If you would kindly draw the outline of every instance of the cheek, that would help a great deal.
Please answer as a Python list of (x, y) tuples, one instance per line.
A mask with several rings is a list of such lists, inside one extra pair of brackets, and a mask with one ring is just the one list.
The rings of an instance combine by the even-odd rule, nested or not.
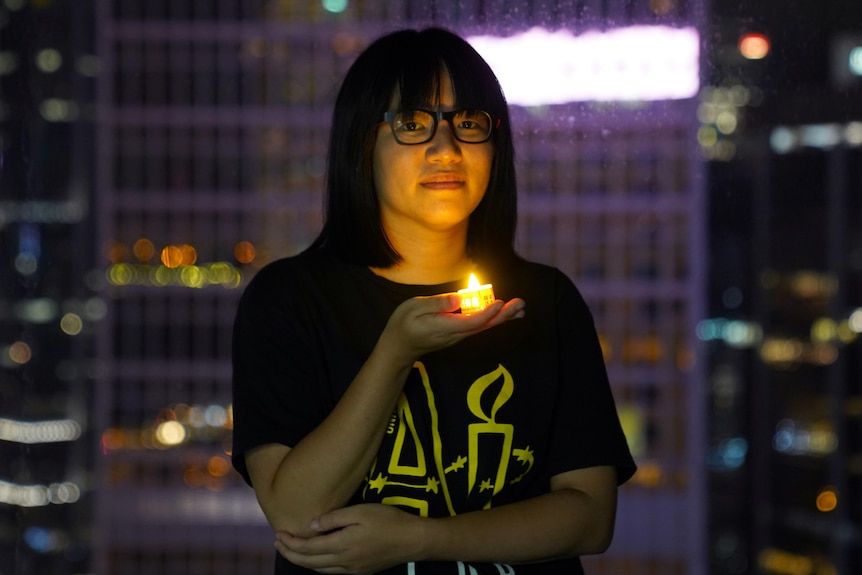
[(490, 180), (490, 178), (494, 160), (494, 154), (493, 149), (483, 154), (480, 161), (483, 167), (484, 175), (487, 184)]
[(373, 151), (372, 160), (372, 176), (375, 189), (378, 193), (385, 182), (391, 170), (391, 162), (387, 158), (387, 153), (385, 149), (385, 144), (381, 144), (379, 137)]

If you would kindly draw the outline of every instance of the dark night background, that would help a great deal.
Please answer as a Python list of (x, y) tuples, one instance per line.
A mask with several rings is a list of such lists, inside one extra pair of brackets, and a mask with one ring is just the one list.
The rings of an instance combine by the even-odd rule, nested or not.
[[(319, 219), (318, 195), (331, 87), (369, 36), (393, 24), (489, 27), (496, 18), (508, 30), (571, 17), (574, 26), (612, 27), (637, 23), (698, 26), (704, 51), (700, 95), (678, 105), (572, 107), (583, 122), (571, 157), (594, 158), (597, 172), (614, 174), (613, 145), (665, 173), (680, 171), (698, 202), (644, 202), (657, 224), (646, 236), (666, 251), (658, 238), (672, 236), (686, 246), (688, 266), (702, 276), (659, 285), (685, 285), (684, 296), (657, 295), (619, 311), (611, 287), (653, 294), (657, 264), (628, 284), (611, 282), (579, 259), (572, 268), (612, 345), (617, 324), (632, 322), (624, 353), (608, 359), (617, 400), (638, 444), (639, 475), (622, 490), (617, 540), (606, 557), (587, 564), (592, 574), (678, 574), (855, 575), (862, 572), (862, 360), (862, 71), (848, 72), (846, 47), (862, 46), (862, 1), (629, 0), (439, 1), (122, 1), (0, 0), (0, 575), (268, 573), (272, 546), (250, 491), (226, 465), (230, 432), (228, 339), (238, 288), (262, 263), (303, 246)], [(523, 234), (525, 250), (562, 257), (568, 250), (542, 244), (572, 240), (604, 254), (650, 219), (609, 197), (586, 197), (571, 220), (553, 224), (537, 181), (553, 146), (524, 131)], [(771, 45), (765, 58), (752, 61), (741, 56), (737, 41), (747, 33), (765, 34)], [(687, 325), (664, 364), (652, 332)], [(177, 268), (158, 264), (161, 247), (190, 248), (197, 254)], [(515, 117), (542, 127), (542, 112), (520, 111)], [(720, 110), (730, 113), (733, 128), (720, 128)], [(698, 357), (696, 370), (684, 368), (689, 353)], [(678, 240), (700, 236), (702, 246)], [(565, 125), (545, 129), (566, 136)]]

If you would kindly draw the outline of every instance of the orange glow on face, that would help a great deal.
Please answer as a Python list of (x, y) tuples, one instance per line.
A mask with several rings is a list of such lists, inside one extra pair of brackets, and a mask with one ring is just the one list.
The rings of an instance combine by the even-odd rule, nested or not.
[(770, 50), (770, 42), (767, 36), (759, 33), (749, 33), (743, 35), (739, 41), (738, 47), (741, 55), (747, 59), (762, 59), (766, 57)]

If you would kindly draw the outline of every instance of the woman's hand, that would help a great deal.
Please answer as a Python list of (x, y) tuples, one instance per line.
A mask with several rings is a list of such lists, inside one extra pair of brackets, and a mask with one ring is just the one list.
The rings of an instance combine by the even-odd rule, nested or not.
[(611, 542), (616, 511), (617, 492), (616, 469), (611, 466), (598, 466), (564, 472), (551, 477), (550, 492), (513, 503), (434, 519), (413, 515), (395, 507), (381, 504), (360, 504), (331, 511), (320, 516), (304, 529), (305, 538), (278, 531), (275, 546), (280, 554), (290, 562), (325, 574), (370, 573), (413, 561), (454, 561), (517, 564), (541, 562), (604, 552)]
[(296, 537), (284, 532), (277, 532), (275, 546), (279, 553), (291, 563), (326, 574), (360, 574), (372, 573), (417, 559), (420, 553), (419, 544), (424, 540), (421, 532), (423, 519), (389, 505), (369, 503), (347, 507), (324, 514), (313, 522), (312, 526), (320, 535), (308, 538)]
[(435, 296), (410, 298), (399, 305), (392, 314), (381, 337), (381, 343), (386, 346), (394, 356), (409, 364), (425, 354), (451, 346), (471, 335), (513, 319), (524, 317), (525, 302), (518, 297), (504, 303), (501, 299), (496, 301), (482, 311), (467, 315), (454, 313), (460, 306), (460, 297), (456, 294), (443, 294)]

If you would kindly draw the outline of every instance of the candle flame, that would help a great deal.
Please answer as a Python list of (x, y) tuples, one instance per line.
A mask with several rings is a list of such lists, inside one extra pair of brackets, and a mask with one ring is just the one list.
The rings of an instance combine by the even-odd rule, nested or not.
[(471, 289), (475, 289), (480, 287), (480, 284), (477, 278), (476, 278), (475, 274), (471, 273), (469, 279), (468, 284), (468, 288)]

